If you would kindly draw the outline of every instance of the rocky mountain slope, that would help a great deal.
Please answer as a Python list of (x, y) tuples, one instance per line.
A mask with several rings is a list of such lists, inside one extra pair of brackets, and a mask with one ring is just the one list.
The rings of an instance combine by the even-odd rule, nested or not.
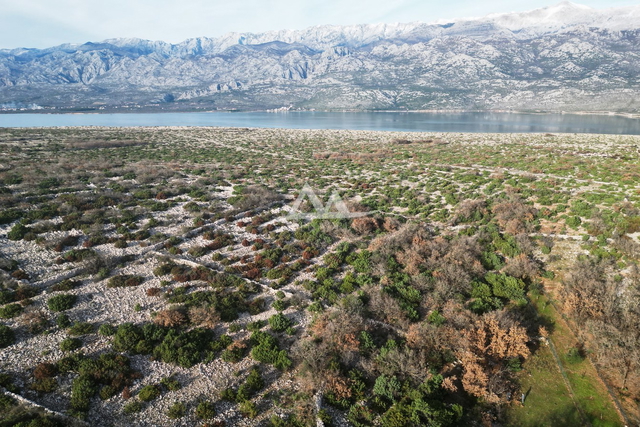
[(640, 106), (640, 6), (600, 10), (564, 2), (557, 5), (524, 13), (500, 14), (451, 22), (312, 27), (299, 31), (281, 31), (258, 34), (233, 33), (217, 38), (195, 38), (177, 44), (135, 39), (114, 39), (79, 45), (63, 45), (46, 49), (26, 49), (0, 50), (0, 108), (9, 109), (25, 107), (109, 109), (118, 108), (197, 109), (267, 109), (278, 108), (329, 109), (500, 109), (562, 111), (604, 111), (639, 112)]

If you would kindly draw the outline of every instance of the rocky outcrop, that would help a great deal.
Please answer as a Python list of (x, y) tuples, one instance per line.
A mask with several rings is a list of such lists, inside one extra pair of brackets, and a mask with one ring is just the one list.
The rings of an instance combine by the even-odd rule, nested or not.
[(504, 109), (559, 111), (640, 111), (640, 7), (599, 10), (564, 2), (558, 5), (525, 13), (507, 14), (435, 24), (418, 23), (312, 27), (301, 31), (281, 31), (258, 34), (228, 34), (219, 38), (198, 38), (175, 44), (135, 39), (115, 39), (80, 45), (64, 45), (52, 48), (0, 50), (0, 98), (19, 106), (106, 108), (128, 106), (153, 106), (166, 109), (197, 108), (238, 108), (265, 109), (291, 105), (295, 108), (388, 109)]

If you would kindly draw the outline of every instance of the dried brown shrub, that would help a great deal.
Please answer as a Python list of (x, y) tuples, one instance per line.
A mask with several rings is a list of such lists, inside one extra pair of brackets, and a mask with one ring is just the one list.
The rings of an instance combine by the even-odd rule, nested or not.
[(387, 232), (394, 232), (398, 230), (400, 228), (401, 224), (397, 219), (389, 216), (387, 216), (386, 218), (385, 216), (382, 226), (383, 230)]
[(355, 333), (347, 333), (338, 337), (336, 341), (337, 346), (339, 351), (343, 352), (348, 351), (358, 351), (360, 343), (356, 337)]
[(51, 378), (57, 375), (58, 371), (56, 365), (51, 363), (44, 362), (37, 365), (34, 370), (33, 375), (35, 380), (41, 380), (47, 378)]
[(488, 355), (499, 360), (516, 357), (526, 358), (530, 355), (530, 351), (527, 345), (529, 341), (529, 337), (525, 328), (514, 324), (507, 326), (500, 325), (497, 315), (487, 315), (477, 321), (474, 329), (468, 330), (465, 332), (472, 346), (478, 353)]
[(122, 391), (122, 398), (125, 400), (127, 400), (131, 398), (132, 396), (129, 386), (125, 386)]
[(205, 327), (213, 329), (217, 326), (220, 320), (220, 316), (213, 307), (192, 307), (189, 311), (189, 319), (192, 325)]
[(162, 293), (162, 289), (155, 287), (153, 287), (146, 290), (146, 295), (149, 296), (158, 296)]
[(165, 327), (176, 327), (181, 326), (187, 323), (187, 317), (181, 308), (171, 308), (170, 309), (162, 310), (157, 313), (153, 320), (155, 324)]
[(34, 287), (29, 285), (20, 285), (15, 291), (15, 298), (17, 301), (21, 301), (35, 296), (39, 293), (38, 292), (37, 288)]
[(64, 143), (68, 148), (75, 150), (87, 150), (103, 148), (115, 148), (126, 147), (143, 146), (148, 144), (148, 142), (131, 140), (107, 140), (93, 139), (89, 140), (85, 139), (74, 139), (65, 140)]
[(259, 268), (255, 267), (252, 268), (244, 272), (243, 275), (246, 278), (252, 280), (256, 280), (262, 276), (262, 272)]
[(404, 329), (409, 326), (409, 321), (404, 311), (400, 306), (397, 300), (392, 297), (379, 286), (367, 288), (366, 292), (369, 297), (368, 307), (373, 317), (386, 323), (399, 326)]
[(458, 380), (457, 376), (445, 377), (441, 385), (442, 388), (452, 393), (454, 393), (458, 392), (458, 386), (456, 385), (456, 381)]
[(523, 279), (532, 279), (540, 274), (540, 268), (538, 262), (527, 255), (523, 253), (508, 260), (504, 270), (508, 274), (515, 277)]
[(43, 311), (29, 308), (24, 312), (20, 318), (20, 322), (30, 333), (35, 334), (42, 332), (47, 327), (49, 322), (48, 318)]
[(611, 284), (607, 283), (607, 279), (605, 273), (605, 267), (604, 263), (587, 260), (576, 262), (564, 279), (564, 287), (561, 292), (562, 299), (565, 309), (576, 316), (581, 320), (602, 318), (608, 313), (615, 312), (614, 305), (615, 305), (617, 289)]
[(488, 388), (489, 378), (480, 362), (481, 362), (481, 358), (471, 352), (467, 351), (462, 356), (460, 359), (464, 368), (464, 372), (462, 378), (462, 384), (465, 391), (472, 395), (485, 398), (489, 403), (496, 403), (500, 401), (499, 397), (492, 393), (489, 393), (487, 389)]
[(493, 206), (492, 210), (499, 225), (511, 234), (519, 234), (526, 231), (527, 232), (532, 231), (533, 224), (532, 223), (537, 215), (537, 210), (533, 206), (527, 205), (517, 196), (513, 196), (510, 200)]
[(351, 227), (355, 232), (362, 235), (371, 233), (378, 229), (378, 223), (376, 219), (369, 217), (360, 217), (352, 219)]
[(350, 386), (350, 380), (340, 376), (332, 375), (327, 378), (327, 390), (334, 395), (336, 400), (348, 399), (352, 397), (352, 392)]
[(11, 273), (11, 276), (16, 279), (19, 280), (29, 280), (30, 278), (29, 274), (24, 271), (25, 270), (19, 269)]
[[(412, 235), (404, 236), (402, 240), (382, 239), (378, 244), (382, 252), (387, 253), (395, 248), (395, 256), (399, 263), (405, 267), (405, 271), (414, 277), (424, 271), (430, 271), (434, 280), (432, 286), (437, 297), (443, 301), (448, 300), (456, 293), (468, 292), (469, 284), (474, 278), (483, 276), (485, 271), (480, 261), (481, 249), (475, 237), (459, 237), (450, 241), (440, 236), (432, 238), (423, 230), (418, 230)], [(401, 229), (397, 234), (406, 234)]]
[(464, 331), (466, 349), (460, 349), (456, 352), (462, 363), (463, 370), (462, 381), (463, 388), (470, 394), (480, 397), (491, 403), (505, 402), (517, 389), (517, 383), (508, 369), (504, 368), (504, 361), (511, 358), (526, 358), (531, 354), (527, 344), (530, 340), (525, 328), (519, 324), (508, 312), (493, 312), (478, 319), (473, 326)]
[(483, 199), (468, 199), (461, 202), (458, 206), (452, 219), (452, 223), (455, 224), (472, 220), (476, 216), (484, 216), (488, 212), (486, 206), (486, 201)]

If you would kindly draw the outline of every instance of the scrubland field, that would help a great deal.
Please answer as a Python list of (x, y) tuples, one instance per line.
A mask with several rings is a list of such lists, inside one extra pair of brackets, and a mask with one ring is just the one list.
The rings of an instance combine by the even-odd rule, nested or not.
[[(53, 129), (0, 129), (0, 426), (110, 425), (307, 426), (471, 426), (614, 426), (640, 423), (640, 242), (640, 137), (587, 135), (517, 134), (443, 134), (207, 128), (61, 128)], [(306, 183), (325, 204), (336, 191), (354, 217), (320, 219), (308, 197), (300, 206), (306, 218), (293, 217), (295, 201)]]

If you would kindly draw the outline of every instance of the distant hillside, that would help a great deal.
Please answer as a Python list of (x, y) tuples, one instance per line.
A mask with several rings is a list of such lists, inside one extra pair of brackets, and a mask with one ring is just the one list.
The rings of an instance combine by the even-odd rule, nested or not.
[(197, 38), (174, 44), (136, 39), (114, 39), (80, 45), (63, 45), (46, 49), (26, 49), (0, 50), (0, 108), (11, 109), (26, 107), (99, 109), (127, 108), (188, 109), (270, 109), (279, 108), (326, 109), (500, 109), (562, 111), (601, 111), (640, 112), (640, 6), (600, 10), (565, 2), (554, 6), (523, 13), (501, 14), (452, 22), (313, 27), (299, 31), (281, 31), (258, 34), (228, 34), (219, 38)]

